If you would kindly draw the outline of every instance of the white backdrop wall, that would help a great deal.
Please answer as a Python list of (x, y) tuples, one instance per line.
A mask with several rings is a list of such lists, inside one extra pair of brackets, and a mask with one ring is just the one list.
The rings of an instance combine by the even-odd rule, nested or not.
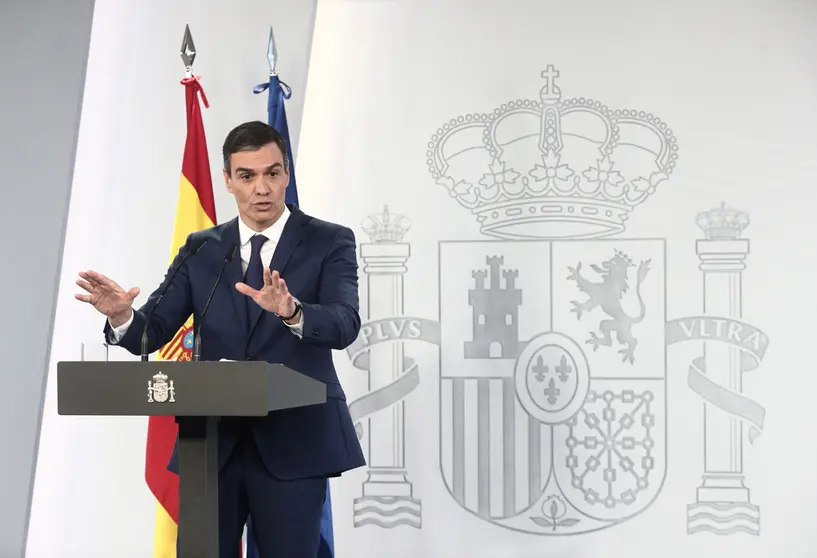
[[(77, 271), (93, 268), (125, 284), (141, 286), (140, 305), (163, 277), (167, 266), (186, 129), (182, 62), (179, 55), (185, 23), (189, 23), (198, 55), (194, 64), (211, 106), (203, 111), (219, 222), (236, 216), (234, 200), (225, 190), (221, 176), (221, 143), (230, 128), (248, 119), (266, 120), (266, 94), (254, 95), (251, 88), (268, 79), (267, 44), (270, 24), (275, 26), (281, 76), (294, 90), (288, 106), (294, 142), (299, 132), (316, 2), (300, 0), (246, 0), (235, 2), (182, 2), (98, 0), (95, 8), (73, 186), (66, 237), (26, 556), (30, 558), (144, 557), (152, 555), (155, 501), (144, 483), (145, 418), (63, 418), (56, 414), (56, 362), (79, 359), (81, 343), (87, 343), (85, 359), (103, 359), (100, 316), (75, 300)], [(131, 356), (115, 347), (107, 358), (124, 359)]]
[[(353, 355), (337, 357), (350, 400), (377, 393), (366, 403), (385, 408), (359, 421), (370, 468), (346, 475), (333, 486), (339, 556), (440, 557), (520, 558), (617, 556), (803, 558), (815, 555), (817, 464), (809, 411), (817, 383), (810, 320), (815, 308), (814, 260), (807, 255), (815, 229), (813, 215), (817, 109), (815, 3), (766, 0), (705, 2), (603, 1), (408, 1), (348, 2), (327, 0), (319, 5), (299, 164), (303, 207), (358, 228), (365, 327)], [(641, 289), (647, 307), (645, 320), (626, 329), (639, 341), (633, 365), (621, 361), (619, 338), (611, 347), (586, 345), (607, 314), (599, 308), (572, 315), (570, 302), (586, 300), (567, 268), (582, 262), (581, 275), (595, 283), (602, 278), (592, 267), (612, 257), (617, 248), (634, 260), (621, 304), (627, 316), (637, 315), (636, 270), (640, 260), (653, 259)], [(601, 179), (610, 197), (629, 184), (631, 195), (649, 188), (638, 176), (652, 181), (655, 192), (634, 207), (621, 232), (605, 240), (572, 238), (591, 229), (571, 218), (584, 208), (615, 209), (616, 205), (576, 205)], [(491, 291), (484, 296), (487, 329), (473, 325), (468, 293), (481, 273), (490, 287), (489, 256), (504, 256), (502, 270), (517, 270), (513, 287), (499, 274), (501, 288), (522, 290), (517, 316), (513, 293)], [(738, 210), (738, 240), (708, 241), (697, 216), (723, 203)], [(412, 222), (409, 231), (390, 229), (402, 241), (374, 243), (363, 226), (386, 205)], [(520, 203), (544, 186), (550, 167), (555, 188), (580, 187), (557, 202)], [(483, 214), (485, 231), (468, 205), (484, 203), (500, 188), (514, 199)], [(505, 348), (510, 358), (466, 357), (476, 336), (475, 350)], [(602, 289), (595, 297), (617, 316), (615, 293)], [(613, 172), (599, 166), (606, 140), (612, 141)], [(568, 355), (575, 376), (559, 377), (559, 354)], [(557, 108), (558, 118), (540, 120), (543, 98)], [(561, 158), (543, 158), (541, 146), (562, 147)], [(538, 384), (535, 367), (540, 356), (549, 369)], [(718, 210), (700, 218), (711, 234)], [(499, 217), (515, 227), (489, 229)], [(541, 74), (551, 66), (558, 75), (553, 83)], [(393, 394), (388, 387), (399, 378), (407, 382)], [(489, 231), (520, 235), (503, 241)], [(549, 400), (550, 380), (562, 392)], [(502, 155), (493, 168), (489, 146)]]

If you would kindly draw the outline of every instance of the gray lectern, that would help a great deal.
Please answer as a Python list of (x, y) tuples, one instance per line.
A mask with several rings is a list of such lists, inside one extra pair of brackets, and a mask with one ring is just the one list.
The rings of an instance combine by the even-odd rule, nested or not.
[(217, 423), (220, 417), (250, 416), (265, 416), (269, 411), (326, 403), (326, 385), (280, 364), (242, 361), (223, 361), (95, 362), (58, 362), (58, 414), (93, 416), (174, 416), (179, 427), (180, 506), (179, 511), (179, 558), (218, 558), (218, 504)]

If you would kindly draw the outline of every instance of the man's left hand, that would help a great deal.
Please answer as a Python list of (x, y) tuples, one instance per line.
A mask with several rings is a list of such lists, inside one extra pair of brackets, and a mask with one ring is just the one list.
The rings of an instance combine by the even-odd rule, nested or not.
[[(265, 310), (276, 314), (281, 317), (288, 317), (292, 315), (296, 308), (295, 302), (287, 287), (283, 278), (281, 278), (278, 271), (271, 271), (265, 267), (264, 270), (264, 285), (261, 290), (254, 289), (242, 282), (236, 283), (235, 288), (241, 293), (252, 298), (257, 304)], [(296, 324), (300, 316), (293, 316), (291, 321)]]

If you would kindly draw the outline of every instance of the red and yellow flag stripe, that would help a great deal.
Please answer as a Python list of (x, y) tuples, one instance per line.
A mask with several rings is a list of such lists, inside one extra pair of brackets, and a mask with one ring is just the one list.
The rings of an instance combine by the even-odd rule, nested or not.
[[(171, 263), (190, 233), (212, 227), (216, 222), (212, 181), (199, 97), (207, 108), (209, 105), (197, 77), (182, 79), (186, 94), (187, 131), (170, 254)], [(178, 496), (179, 478), (166, 469), (177, 437), (177, 426), (173, 417), (150, 417), (147, 435), (145, 473), (146, 482), (157, 500), (154, 542), (154, 558), (176, 558), (176, 544), (179, 501)], [(192, 351), (192, 315), (170, 342), (160, 349), (157, 357), (162, 360), (190, 360)]]

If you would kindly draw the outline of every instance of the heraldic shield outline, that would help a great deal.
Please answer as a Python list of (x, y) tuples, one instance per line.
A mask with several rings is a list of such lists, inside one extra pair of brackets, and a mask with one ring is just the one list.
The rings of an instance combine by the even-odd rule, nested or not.
[(664, 338), (666, 307), (664, 240), (615, 239), (583, 241), (441, 241), (439, 255), (440, 293), (440, 469), (447, 489), (459, 506), (485, 520), (518, 531), (549, 535), (579, 534), (606, 528), (638, 515), (650, 506), (663, 487), (667, 466), (666, 346)]

